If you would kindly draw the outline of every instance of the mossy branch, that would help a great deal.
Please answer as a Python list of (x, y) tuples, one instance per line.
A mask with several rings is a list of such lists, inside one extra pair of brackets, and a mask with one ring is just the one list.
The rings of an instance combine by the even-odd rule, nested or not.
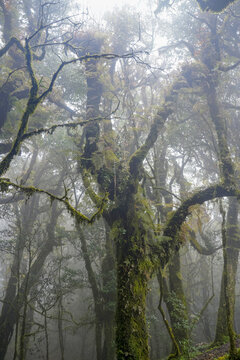
[(113, 112), (110, 115), (102, 117), (102, 116), (92, 118), (87, 120), (83, 120), (78, 122), (73, 122), (61, 124), (55, 124), (48, 128), (42, 128), (34, 130), (30, 132), (26, 133), (22, 136), (22, 141), (23, 141), (33, 136), (39, 135), (43, 133), (53, 134), (54, 131), (59, 128), (75, 128), (78, 126), (84, 126), (90, 123), (91, 122), (95, 122), (101, 120), (106, 120)]
[[(108, 53), (104, 54), (88, 55), (83, 56), (63, 62), (58, 66), (58, 68), (52, 76), (49, 86), (39, 97), (38, 92), (39, 89), (38, 82), (35, 76), (33, 68), (31, 50), (29, 44), (30, 38), (25, 40), (25, 49), (23, 48), (25, 55), (27, 70), (29, 73), (31, 81), (31, 88), (29, 94), (29, 98), (27, 102), (26, 108), (24, 112), (20, 122), (20, 126), (15, 140), (10, 151), (3, 159), (0, 163), (0, 176), (2, 176), (9, 168), (11, 162), (14, 156), (19, 152), (21, 144), (22, 143), (28, 126), (29, 118), (34, 112), (39, 104), (39, 103), (43, 101), (46, 97), (52, 90), (55, 82), (59, 74), (64, 67), (64, 66), (75, 63), (79, 61), (82, 62), (86, 61), (90, 59), (97, 59), (104, 58), (109, 60), (117, 58), (133, 58), (135, 54), (131, 52), (126, 54), (120, 55)], [(20, 47), (20, 43), (17, 39), (13, 38), (12, 43), (17, 42)], [(2, 49), (3, 53), (7, 51)]]
[(9, 153), (3, 159), (0, 164), (0, 176), (2, 176), (8, 169), (13, 158), (18, 152), (20, 148), (22, 141), (22, 135), (26, 132), (30, 115), (34, 112), (39, 102), (37, 98), (38, 88), (38, 84), (36, 79), (34, 73), (32, 65), (32, 59), (31, 52), (28, 41), (26, 40), (25, 50), (25, 54), (27, 67), (31, 80), (32, 85), (30, 90), (29, 97), (26, 108), (23, 114), (17, 136)]
[(172, 253), (180, 248), (181, 244), (177, 238), (177, 236), (182, 225), (191, 211), (190, 210), (191, 206), (198, 204), (203, 204), (204, 202), (218, 198), (233, 196), (240, 197), (240, 191), (233, 188), (224, 187), (222, 184), (216, 184), (202, 190), (200, 190), (184, 201), (181, 205), (173, 214), (166, 224), (163, 234), (164, 238), (165, 237), (170, 239), (162, 244), (164, 250), (161, 259), (161, 267), (163, 268), (168, 262), (170, 258)]
[(48, 191), (32, 186), (25, 186), (16, 184), (5, 178), (0, 178), (0, 191), (4, 192), (8, 191), (11, 187), (21, 191), (28, 197), (29, 197), (36, 193), (41, 193), (47, 195), (52, 203), (55, 200), (59, 201), (64, 204), (64, 205), (70, 214), (75, 218), (78, 223), (88, 223), (92, 224), (96, 218), (98, 218), (102, 213), (106, 204), (108, 197), (107, 193), (102, 199), (101, 197), (101, 203), (99, 200), (99, 207), (95, 213), (90, 217), (88, 217), (83, 214), (72, 206), (66, 196), (62, 197), (57, 196), (53, 194)]
[(186, 82), (181, 75), (174, 83), (166, 96), (164, 101), (162, 105), (158, 110), (156, 116), (155, 114), (154, 120), (149, 133), (146, 139), (144, 144), (132, 155), (129, 162), (130, 172), (136, 179), (139, 175), (142, 168), (142, 164), (148, 153), (155, 143), (165, 123), (168, 118), (173, 112), (176, 99), (179, 90), (188, 86), (187, 82)]
[(78, 126), (82, 126), (86, 125), (90, 121), (97, 121), (103, 118), (96, 118), (94, 119), (85, 121), (75, 122), (60, 124), (56, 124), (48, 128), (42, 128), (34, 130), (30, 132), (26, 133), (22, 136), (22, 141), (23, 141), (33, 136), (39, 135), (43, 133), (52, 134), (53, 134), (54, 131), (59, 128), (75, 128)]
[(26, 39), (26, 43), (25, 47), (26, 51), (26, 59), (27, 69), (29, 73), (32, 85), (30, 92), (30, 97), (33, 101), (37, 97), (38, 89), (38, 83), (36, 78), (34, 72), (32, 64), (32, 57), (31, 50), (30, 48), (28, 39)]
[(210, 76), (208, 82), (207, 97), (207, 101), (211, 118), (216, 130), (218, 142), (218, 148), (219, 164), (220, 174), (222, 178), (222, 182), (224, 183), (226, 187), (236, 187), (235, 180), (235, 170), (233, 162), (231, 156), (228, 143), (225, 123), (225, 119), (223, 118), (217, 96), (215, 83)]
[(87, 171), (83, 169), (82, 174), (83, 183), (86, 190), (90, 198), (97, 207), (98, 207), (101, 202), (101, 197), (99, 197), (93, 189), (89, 180), (89, 175)]

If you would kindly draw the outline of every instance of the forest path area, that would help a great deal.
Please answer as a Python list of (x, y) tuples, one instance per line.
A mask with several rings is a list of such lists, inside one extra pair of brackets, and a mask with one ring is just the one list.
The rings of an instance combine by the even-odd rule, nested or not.
[[(229, 343), (228, 343), (221, 345), (221, 346), (210, 349), (207, 351), (193, 358), (192, 360), (211, 360), (216, 359), (222, 356), (223, 356), (229, 352)], [(236, 344), (239, 349), (240, 346), (240, 341), (239, 337), (236, 341)]]

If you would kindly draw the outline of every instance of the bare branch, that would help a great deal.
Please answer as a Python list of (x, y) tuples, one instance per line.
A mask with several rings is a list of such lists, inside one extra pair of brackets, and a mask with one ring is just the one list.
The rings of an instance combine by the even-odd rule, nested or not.
[(11, 76), (16, 72), (25, 68), (25, 67), (26, 66), (15, 69), (10, 72), (9, 73), (7, 77), (7, 78), (3, 84), (2, 83), (1, 89), (7, 84)]
[(37, 34), (45, 29), (52, 27), (54, 25), (61, 23), (66, 20), (70, 19), (76, 16), (77, 15), (70, 15), (72, 16), (68, 16), (64, 18), (59, 19), (45, 25), (40, 24), (42, 25), (30, 36), (29, 35), (28, 41), (32, 40)]

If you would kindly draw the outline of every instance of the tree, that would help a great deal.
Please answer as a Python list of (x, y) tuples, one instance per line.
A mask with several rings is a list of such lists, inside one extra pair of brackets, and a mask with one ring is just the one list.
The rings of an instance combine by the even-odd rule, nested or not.
[[(149, 279), (153, 272), (165, 269), (171, 259), (176, 259), (176, 267), (169, 265), (172, 281), (180, 267), (178, 250), (184, 245), (187, 236), (183, 236), (182, 226), (195, 207), (217, 198), (239, 196), (237, 176), (227, 134), (224, 115), (221, 111), (221, 97), (218, 93), (222, 73), (226, 74), (237, 67), (239, 60), (226, 66), (226, 42), (222, 41), (223, 17), (210, 14), (198, 14), (196, 8), (192, 10), (192, 30), (188, 41), (180, 39), (176, 44), (167, 46), (167, 50), (182, 46), (190, 52), (190, 58), (182, 51), (181, 57), (183, 64), (169, 73), (170, 81), (161, 76), (162, 81), (161, 88), (154, 77), (160, 77), (161, 70), (147, 66), (147, 61), (151, 59), (147, 53), (137, 53), (129, 49), (137, 42), (143, 50), (152, 45), (142, 24), (140, 42), (139, 27), (136, 32), (130, 30), (127, 38), (120, 32), (128, 27), (123, 21), (119, 23), (119, 39), (109, 40), (109, 33), (90, 30), (79, 31), (80, 24), (72, 22), (67, 15), (57, 20), (57, 12), (53, 12), (54, 4), (45, 3), (40, 6), (39, 24), (35, 32), (26, 34), (25, 43), (13, 36), (12, 29), (7, 26), (7, 19), (11, 17), (8, 7), (3, 1), (1, 6), (5, 21), (3, 29), (4, 45), (0, 51), (1, 61), (13, 51), (11, 68), (7, 69), (6, 83), (10, 77), (13, 82), (9, 88), (3, 84), (2, 91), (7, 103), (2, 123), (4, 129), (11, 117), (16, 121), (17, 116), (10, 100), (20, 79), (11, 76), (19, 70), (19, 64), (26, 67), (26, 74), (21, 74), (21, 80), (24, 86), (23, 112), (19, 119), (20, 126), (10, 148), (0, 163), (1, 190), (6, 193), (16, 190), (31, 196), (36, 193), (46, 195), (54, 204), (63, 205), (76, 221), (76, 228), (80, 235), (83, 255), (93, 295), (97, 324), (98, 358), (102, 357), (101, 341), (103, 305), (106, 301), (95, 276), (81, 224), (91, 224), (101, 213), (108, 227), (111, 240), (107, 239), (107, 245), (114, 243), (116, 250), (117, 285), (116, 326), (117, 359), (149, 359), (148, 336), (145, 313), (147, 291)], [(192, 122), (203, 121), (208, 125), (209, 134), (202, 124), (197, 127), (205, 133), (198, 145), (201, 149), (193, 155), (182, 146), (178, 148), (171, 143), (166, 145), (166, 156), (157, 169), (162, 174), (167, 162), (177, 173), (179, 158), (174, 155), (180, 149), (192, 159), (200, 155), (202, 165), (207, 164), (205, 150), (207, 135), (211, 134), (218, 162), (205, 184), (199, 189), (192, 185), (186, 196), (173, 200), (172, 184), (167, 173), (161, 197), (164, 209), (148, 200), (146, 193), (154, 193), (147, 181), (148, 171), (152, 164), (152, 151), (158, 140), (164, 139), (166, 127), (170, 124), (179, 125), (180, 114), (195, 115)], [(46, 191), (39, 187), (21, 183), (2, 176), (14, 177), (10, 172), (15, 157), (27, 142), (38, 136), (51, 135), (58, 128), (66, 128), (62, 135), (71, 138), (74, 149), (68, 152), (68, 162), (75, 168), (91, 204), (88, 209), (92, 215), (86, 216), (71, 204), (71, 195), (78, 196), (78, 191), (66, 176), (70, 189), (64, 184), (60, 195), (54, 193), (50, 187)], [(66, 103), (53, 96), (48, 97), (56, 84), (60, 94), (70, 87), (68, 83), (64, 84), (64, 68), (75, 65), (80, 81), (78, 95), (83, 92), (84, 96), (71, 95), (80, 103), (79, 107), (85, 118), (81, 121), (72, 121), (67, 117), (76, 115), (75, 108), (70, 106), (66, 95)], [(31, 274), (39, 274), (47, 255), (51, 252), (54, 245), (51, 241), (39, 253), (28, 272), (28, 284), (23, 281), (24, 289), (30, 290)], [(48, 109), (55, 122), (50, 121), (42, 126), (34, 125), (32, 130), (27, 130), (38, 109)], [(107, 248), (107, 255), (103, 264), (103, 283), (107, 284), (106, 272), (114, 268), (112, 249)], [(197, 136), (187, 124), (179, 135), (192, 134), (186, 145), (194, 152)], [(28, 25), (32, 27), (32, 16), (36, 11), (27, 12), (29, 2), (23, 1), (24, 6), (16, 17), (26, 16)], [(52, 54), (58, 63), (53, 72), (45, 67)], [(156, 85), (157, 101), (147, 104), (153, 93), (148, 89)], [(174, 176), (174, 185), (178, 190), (182, 186), (180, 177)], [(54, 181), (59, 180), (59, 167), (54, 166)], [(167, 215), (167, 207), (173, 205), (177, 209)], [(63, 121), (56, 124), (56, 118), (59, 113)], [(9, 135), (6, 131), (3, 141), (4, 146)], [(57, 221), (52, 213), (51, 226)], [(21, 339), (23, 343), (25, 330), (23, 325)], [(190, 167), (183, 167), (182, 171), (188, 173)], [(120, 53), (115, 43), (120, 40)], [(51, 238), (55, 238), (53, 226)], [(184, 30), (177, 35), (183, 37)], [(18, 64), (16, 54), (21, 57)], [(200, 39), (196, 36), (200, 29)], [(56, 50), (48, 52), (54, 46)], [(120, 105), (117, 97), (123, 101)], [(147, 90), (140, 90), (145, 85)], [(57, 143), (52, 145), (57, 150)], [(181, 288), (181, 296), (185, 296)]]
[(201, 9), (201, 10), (205, 11), (220, 12), (222, 11), (228, 6), (235, 1), (233, 0), (223, 0), (219, 1), (209, 0), (203, 1), (205, 0), (197, 0), (198, 3)]
[[(221, 12), (234, 2), (236, 0), (219, 0), (221, 1), (215, 0), (196, 0), (202, 11), (209, 11), (214, 13), (218, 13)], [(155, 10), (155, 14), (157, 14), (160, 12), (162, 8), (170, 6), (170, 1), (168, 0), (159, 0), (157, 9)]]

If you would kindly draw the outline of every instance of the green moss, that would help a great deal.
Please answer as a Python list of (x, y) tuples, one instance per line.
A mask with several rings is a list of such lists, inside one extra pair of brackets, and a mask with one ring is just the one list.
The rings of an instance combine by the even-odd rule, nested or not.
[(28, 125), (28, 121), (31, 114), (33, 114), (37, 106), (40, 101), (37, 97), (38, 88), (38, 84), (33, 71), (32, 66), (32, 58), (31, 53), (28, 42), (26, 42), (26, 55), (27, 69), (30, 75), (31, 80), (32, 84), (30, 91), (30, 95), (27, 104), (26, 108), (20, 122), (20, 126), (16, 138), (10, 151), (0, 163), (0, 176), (4, 174), (7, 171), (14, 156), (19, 152), (21, 144), (23, 140), (23, 136), (27, 129)]
[(117, 357), (118, 359), (147, 360), (149, 359), (148, 348), (148, 340), (145, 313), (145, 308), (147, 289), (147, 283), (145, 273), (140, 269), (138, 265), (133, 263), (131, 260), (126, 259), (123, 265), (118, 267), (118, 300), (117, 321), (118, 325), (117, 332), (117, 344), (118, 352)]
[(77, 223), (81, 223), (84, 222), (92, 224), (96, 218), (98, 218), (102, 213), (108, 200), (108, 194), (106, 193), (104, 197), (103, 196), (102, 201), (99, 207), (93, 215), (89, 218), (73, 207), (69, 202), (69, 201), (66, 196), (62, 197), (59, 197), (54, 195), (49, 192), (42, 189), (37, 188), (33, 186), (24, 186), (16, 184), (12, 182), (5, 178), (0, 178), (0, 190), (3, 191), (7, 191), (11, 187), (21, 191), (28, 197), (32, 196), (35, 193), (39, 193), (44, 194), (48, 196), (51, 202), (55, 200), (62, 202), (71, 215), (76, 219)]
[(240, 358), (240, 349), (238, 349), (236, 355), (234, 357), (230, 357), (230, 355), (228, 353), (220, 357), (214, 358), (214, 360), (228, 360), (226, 359), (233, 360), (239, 360)]
[(117, 320), (117, 335), (116, 339), (117, 347), (117, 359), (145, 360), (149, 360), (148, 336), (145, 313), (146, 299), (148, 284), (148, 279), (153, 265), (151, 260), (148, 255), (148, 249), (147, 244), (150, 233), (149, 226), (152, 226), (151, 216), (141, 190), (140, 187), (137, 192), (130, 195), (124, 202), (125, 208), (125, 212), (121, 214), (121, 217), (114, 222), (112, 229), (112, 235), (115, 237), (117, 250), (117, 272), (118, 294), (118, 302), (116, 318)]
[(115, 164), (113, 163), (118, 163), (119, 161), (118, 157), (115, 154), (111, 149), (105, 149), (103, 153), (103, 155), (105, 159), (105, 161), (107, 166), (112, 166)]

